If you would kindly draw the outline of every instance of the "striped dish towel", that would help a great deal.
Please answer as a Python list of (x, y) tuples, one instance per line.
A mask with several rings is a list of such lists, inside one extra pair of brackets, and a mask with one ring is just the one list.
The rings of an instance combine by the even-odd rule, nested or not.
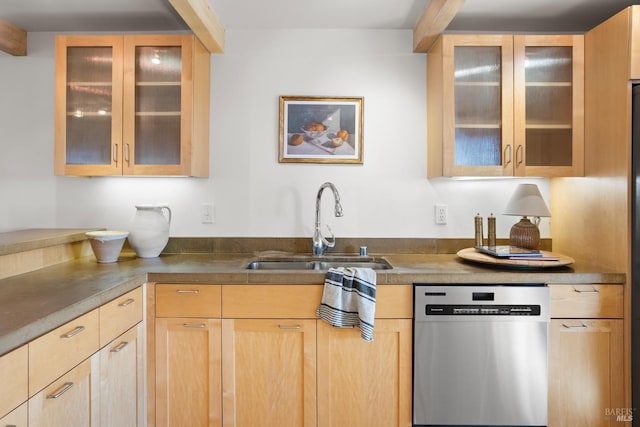
[(358, 326), (361, 331), (361, 337), (367, 341), (373, 341), (376, 295), (376, 272), (370, 268), (361, 268), (341, 267), (329, 269), (326, 274), (321, 304), (316, 311), (317, 316), (332, 325), (338, 327), (347, 327)]

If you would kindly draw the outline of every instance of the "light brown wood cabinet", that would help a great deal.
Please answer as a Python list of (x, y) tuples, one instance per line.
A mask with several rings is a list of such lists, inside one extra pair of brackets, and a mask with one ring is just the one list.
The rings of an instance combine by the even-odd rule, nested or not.
[(27, 427), (28, 423), (28, 404), (25, 402), (11, 412), (0, 418), (0, 426), (26, 427)]
[[(156, 396), (154, 402), (157, 426), (172, 425), (164, 408), (188, 408), (188, 414), (182, 413), (176, 423), (188, 419), (190, 425), (231, 426), (277, 425), (282, 426), (315, 426), (374, 425), (372, 420), (385, 420), (385, 425), (407, 426), (411, 424), (411, 348), (412, 287), (408, 285), (379, 286), (375, 335), (374, 342), (363, 342), (358, 329), (336, 329), (317, 319), (315, 312), (322, 295), (322, 285), (158, 285), (150, 296), (155, 309), (155, 379)], [(182, 396), (168, 392), (171, 384), (184, 391)], [(358, 360), (358, 365), (337, 363), (341, 360)], [(186, 402), (184, 390), (204, 390), (196, 394), (189, 392)], [(190, 309), (201, 317), (190, 317)], [(320, 410), (330, 410), (332, 414), (321, 414)], [(217, 302), (202, 305), (205, 299)], [(209, 311), (201, 311), (204, 306), (210, 307)]]
[(316, 319), (223, 319), (223, 426), (251, 426), (260, 425), (312, 427), (316, 425)]
[(623, 351), (623, 285), (605, 285), (577, 284), (575, 285), (551, 285), (552, 306), (549, 339), (549, 427), (596, 426), (604, 426), (627, 425), (621, 421), (617, 422), (617, 416), (624, 407)]
[(144, 407), (145, 383), (144, 379), (145, 353), (142, 309), (143, 297), (142, 288), (138, 288), (64, 324), (21, 347), (0, 357), (0, 376), (4, 385), (0, 389), (0, 425), (30, 426), (34, 427), (51, 426), (86, 427), (90, 426), (111, 427), (141, 427), (146, 425)]
[[(27, 400), (28, 396), (28, 346), (24, 345), (0, 357), (0, 378), (2, 378), (3, 385), (0, 389), (0, 419), (9, 413)], [(14, 413), (13, 417), (18, 416)]]
[(65, 324), (29, 343), (29, 395), (32, 396), (74, 367), (98, 351), (99, 347), (99, 310), (96, 309)]
[(360, 330), (335, 328), (323, 321), (318, 320), (318, 427), (328, 427), (411, 426), (412, 396), (412, 319), (375, 319), (375, 339), (371, 342), (365, 342), (360, 336)]
[(153, 306), (155, 306), (155, 345), (150, 350), (149, 358), (154, 360), (149, 364), (156, 369), (151, 372), (156, 400), (148, 402), (152, 412), (149, 417), (150, 425), (179, 427), (187, 425), (195, 427), (215, 427), (222, 424), (221, 396), (221, 287), (217, 285), (194, 285), (164, 284), (155, 286)]
[(28, 418), (30, 427), (54, 427), (58, 426), (79, 427), (97, 426), (98, 424), (94, 418), (91, 409), (92, 387), (96, 387), (91, 374), (92, 366), (96, 362), (94, 358), (88, 358), (79, 365), (72, 369), (29, 399)]
[(145, 427), (144, 409), (145, 396), (144, 389), (144, 359), (146, 354), (144, 344), (144, 327), (142, 321), (137, 324), (101, 349), (99, 353), (99, 395), (98, 418), (100, 427)]
[(428, 177), (451, 176), (582, 176), (584, 169), (584, 44), (582, 35), (544, 36), (540, 35), (470, 35), (451, 34), (441, 36), (427, 54)]
[(194, 35), (106, 35), (92, 36), (61, 35), (56, 37), (55, 124), (54, 170), (57, 175), (93, 176), (98, 175), (159, 175), (208, 176), (209, 146), (210, 55)]

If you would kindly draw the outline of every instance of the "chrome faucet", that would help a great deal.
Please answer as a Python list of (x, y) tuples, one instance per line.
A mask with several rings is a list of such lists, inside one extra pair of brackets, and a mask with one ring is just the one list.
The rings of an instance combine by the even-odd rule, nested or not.
[(325, 249), (330, 249), (335, 247), (335, 237), (330, 227), (327, 224), (327, 229), (331, 235), (328, 239), (324, 237), (321, 232), (321, 222), (320, 215), (321, 197), (324, 189), (329, 188), (332, 190), (335, 201), (335, 217), (343, 217), (342, 207), (340, 203), (340, 197), (337, 188), (331, 182), (326, 182), (319, 188), (316, 199), (315, 222), (315, 228), (313, 238), (313, 256), (320, 256), (324, 254)]

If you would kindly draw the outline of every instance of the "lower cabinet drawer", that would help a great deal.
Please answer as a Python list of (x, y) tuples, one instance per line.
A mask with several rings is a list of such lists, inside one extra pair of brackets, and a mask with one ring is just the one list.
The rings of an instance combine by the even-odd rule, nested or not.
[[(222, 285), (223, 313), (223, 318), (316, 318), (316, 311), (322, 299), (324, 285), (269, 285), (249, 284), (251, 285)], [(413, 318), (413, 285), (382, 285), (376, 287), (376, 318)]]
[(323, 289), (323, 285), (223, 285), (222, 294), (223, 302), (223, 317), (228, 318), (308, 318), (312, 319), (316, 318), (316, 310), (320, 303)]
[(551, 292), (551, 318), (623, 318), (623, 285), (615, 285), (580, 284), (549, 285)]
[(221, 311), (221, 285), (168, 284), (160, 284), (155, 286), (156, 317), (180, 317), (211, 318), (220, 317)]
[(75, 319), (29, 343), (29, 395), (32, 396), (56, 379), (99, 350), (99, 313), (97, 309)]
[(143, 305), (142, 288), (137, 288), (104, 305), (99, 308), (100, 318), (100, 347), (104, 346), (142, 320), (143, 315), (142, 310)]
[[(6, 414), (14, 409), (19, 405), (27, 400), (28, 396), (28, 346), (24, 345), (0, 357), (0, 381), (2, 381), (0, 388), (0, 418)], [(0, 423), (0, 427), (6, 425)]]

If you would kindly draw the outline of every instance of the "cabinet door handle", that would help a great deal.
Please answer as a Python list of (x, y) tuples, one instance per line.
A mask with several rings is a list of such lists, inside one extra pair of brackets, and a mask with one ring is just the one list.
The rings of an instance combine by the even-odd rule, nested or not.
[(582, 323), (579, 325), (572, 325), (564, 323), (562, 323), (562, 326), (568, 329), (581, 329), (588, 328), (588, 326), (586, 324)]
[(178, 293), (187, 294), (198, 294), (199, 292), (199, 290), (195, 289), (193, 290), (179, 290), (175, 291)]
[(118, 150), (118, 144), (114, 144), (113, 147), (113, 160), (116, 164), (118, 161), (118, 154), (117, 156)]
[(199, 328), (201, 329), (206, 328), (206, 324), (202, 323), (196, 324), (187, 323), (183, 323), (183, 327), (188, 328)]
[(110, 350), (110, 352), (117, 353), (124, 349), (129, 343), (130, 342), (123, 341), (115, 347)]
[(574, 288), (574, 292), (582, 294), (598, 294), (599, 292), (599, 290), (595, 288), (593, 288), (590, 290), (582, 290)]
[(74, 386), (74, 382), (66, 382), (57, 390), (53, 393), (46, 396), (47, 399), (56, 399), (60, 397)]
[(135, 299), (131, 298), (129, 298), (123, 302), (118, 304), (119, 307), (125, 307), (135, 302)]
[(294, 330), (301, 329), (301, 325), (297, 324), (298, 325), (284, 325), (280, 324), (279, 323), (278, 328), (285, 330)]
[(523, 147), (522, 145), (519, 145), (516, 150), (516, 166), (518, 166), (522, 164), (524, 159)]
[(71, 331), (61, 335), (60, 338), (71, 338), (86, 329), (85, 328), (84, 326), (78, 326)]
[(510, 164), (512, 161), (512, 147), (511, 145), (507, 145), (504, 150), (503, 157), (506, 159), (505, 164), (506, 165)]
[(129, 144), (125, 144), (124, 156), (124, 160), (129, 164), (129, 159), (130, 155), (129, 150)]

